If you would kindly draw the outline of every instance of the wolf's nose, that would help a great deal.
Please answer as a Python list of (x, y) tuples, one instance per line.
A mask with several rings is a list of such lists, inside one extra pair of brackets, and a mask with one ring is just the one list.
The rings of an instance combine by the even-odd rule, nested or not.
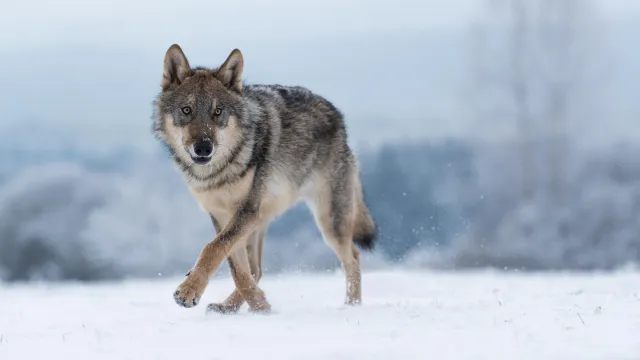
[(211, 141), (209, 140), (203, 140), (194, 144), (194, 152), (196, 156), (203, 157), (210, 157), (213, 149), (213, 145)]

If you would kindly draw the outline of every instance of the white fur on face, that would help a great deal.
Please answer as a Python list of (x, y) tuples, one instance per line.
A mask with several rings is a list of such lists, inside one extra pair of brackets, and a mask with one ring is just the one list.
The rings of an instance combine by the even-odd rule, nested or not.
[(173, 124), (173, 117), (170, 115), (166, 115), (164, 119), (164, 129), (165, 139), (170, 147), (173, 149), (182, 160), (188, 162), (192, 161), (188, 150), (184, 148), (183, 141), (184, 136), (181, 129), (177, 127)]

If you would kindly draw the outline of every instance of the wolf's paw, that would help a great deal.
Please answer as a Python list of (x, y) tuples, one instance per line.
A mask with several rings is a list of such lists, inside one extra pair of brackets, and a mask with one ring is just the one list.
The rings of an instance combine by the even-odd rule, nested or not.
[(353, 307), (361, 306), (362, 304), (362, 303), (361, 299), (346, 299), (344, 303), (346, 306)]
[(212, 303), (207, 306), (207, 313), (217, 313), (225, 315), (230, 315), (238, 313), (239, 307), (228, 304), (220, 303)]
[(249, 302), (249, 311), (252, 313), (257, 314), (261, 314), (265, 315), (271, 313), (271, 306), (264, 296), (262, 292), (259, 297), (251, 299)]
[(272, 313), (271, 305), (267, 304), (266, 305), (255, 308), (250, 308), (249, 311), (250, 313), (260, 315), (268, 315)]
[(192, 270), (187, 274), (187, 278), (179, 285), (173, 296), (176, 303), (182, 307), (189, 308), (197, 306), (207, 284), (207, 278)]

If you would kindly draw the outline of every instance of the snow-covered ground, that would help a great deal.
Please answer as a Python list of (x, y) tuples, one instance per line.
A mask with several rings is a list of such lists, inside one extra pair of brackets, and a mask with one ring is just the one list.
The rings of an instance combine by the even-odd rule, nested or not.
[(235, 317), (204, 313), (206, 302), (222, 300), (232, 288), (231, 278), (219, 276), (212, 279), (201, 304), (193, 309), (180, 308), (173, 302), (172, 293), (181, 278), (92, 285), (0, 285), (0, 359), (9, 360), (180, 359), (439, 359), (537, 359), (590, 359), (615, 360), (640, 358), (640, 274), (630, 272), (594, 275), (530, 275), (487, 272), (469, 273), (445, 273), (391, 271), (377, 273), (365, 272), (363, 278), (364, 305), (358, 308), (342, 307), (344, 288), (343, 277), (340, 272), (323, 275), (267, 275), (261, 283), (275, 311), (269, 316), (247, 313), (246, 305)]

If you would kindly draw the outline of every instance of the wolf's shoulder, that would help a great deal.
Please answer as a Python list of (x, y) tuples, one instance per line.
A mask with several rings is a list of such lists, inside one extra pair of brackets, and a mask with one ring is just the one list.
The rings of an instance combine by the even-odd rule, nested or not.
[(266, 102), (279, 104), (289, 108), (298, 108), (320, 103), (330, 104), (328, 100), (318, 94), (303, 86), (291, 85), (269, 84), (253, 84), (245, 86), (245, 96), (255, 99), (259, 99)]

